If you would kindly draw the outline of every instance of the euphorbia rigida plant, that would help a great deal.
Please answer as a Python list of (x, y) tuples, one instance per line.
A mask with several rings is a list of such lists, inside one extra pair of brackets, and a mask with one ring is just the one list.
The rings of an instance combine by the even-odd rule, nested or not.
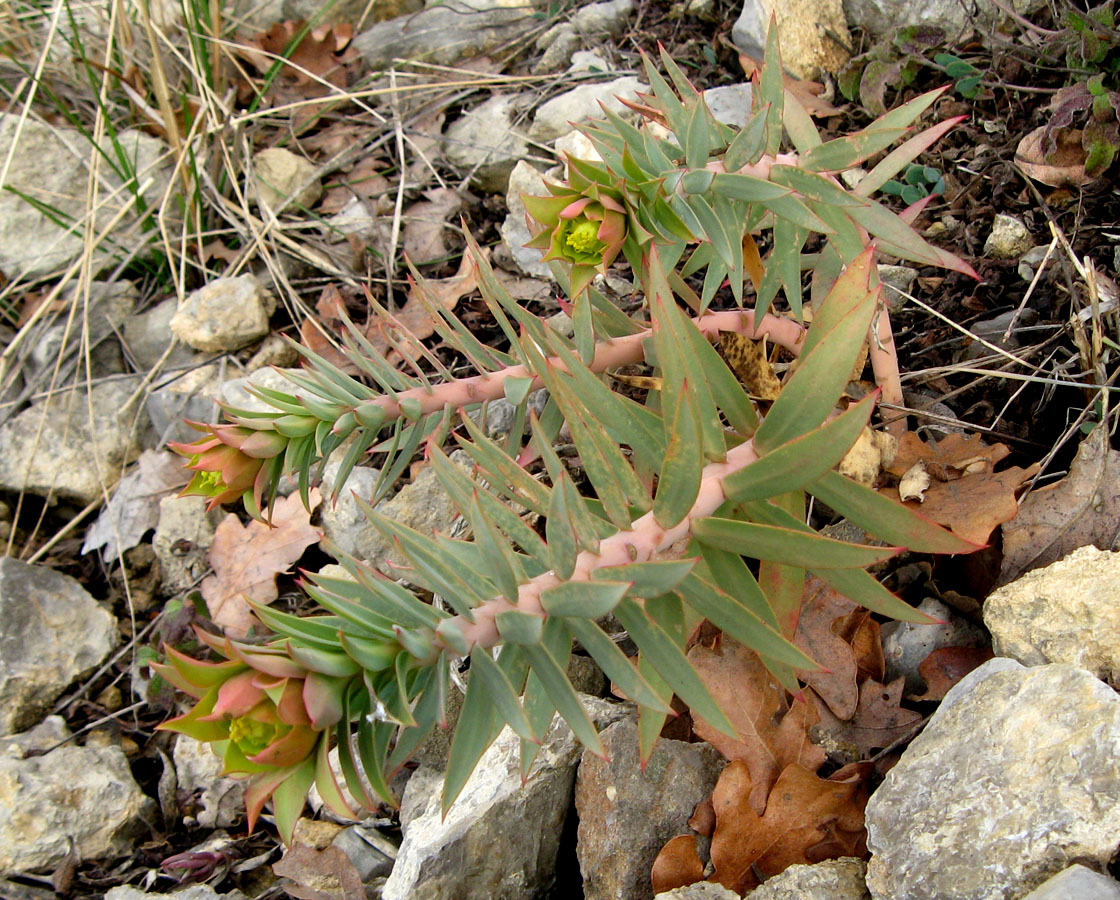
[[(919, 96), (853, 135), (824, 142), (800, 102), (784, 90), (776, 37), (772, 35), (747, 125), (739, 132), (715, 120), (699, 94), (664, 54), (670, 85), (647, 60), (651, 93), (634, 104), (638, 125), (611, 114), (587, 131), (600, 159), (567, 159), (568, 179), (526, 202), (541, 247), (569, 298), (575, 336), (564, 336), (512, 300), (470, 241), (482, 297), (505, 336), (500, 346), (484, 346), (452, 312), (426, 299), (437, 335), (477, 374), (459, 378), (417, 341), (402, 372), (373, 350), (356, 328), (344, 335), (347, 355), (361, 376), (351, 377), (304, 347), (305, 369), (288, 373), (292, 392), (255, 388), (271, 412), (232, 409), (197, 442), (179, 447), (197, 474), (188, 489), (222, 503), (240, 494), (252, 515), (266, 516), (282, 475), (295, 474), (304, 496), (329, 455), (342, 451), (338, 485), (367, 454), (382, 454), (377, 500), (421, 450), (469, 527), (463, 539), (420, 533), (364, 505), (368, 520), (394, 543), (400, 565), (388, 575), (342, 554), (349, 577), (308, 576), (306, 589), (324, 612), (300, 618), (263, 607), (256, 613), (275, 638), (267, 651), (222, 643), (219, 673), (175, 656), (170, 665), (201, 706), (176, 722), (217, 743), (231, 770), (251, 773), (254, 804), (271, 791), (286, 834), (296, 800), (313, 777), (330, 787), (321, 763), (331, 729), (343, 776), (355, 797), (372, 802), (365, 785), (390, 802), (389, 777), (443, 719), (452, 668), (469, 661), (469, 676), (444, 783), (445, 810), (503, 726), (520, 735), (525, 772), (557, 712), (586, 746), (601, 753), (599, 735), (565, 672), (575, 641), (639, 709), (640, 751), (647, 759), (677, 696), (718, 729), (733, 729), (684, 654), (690, 639), (704, 620), (759, 653), (780, 683), (797, 692), (796, 671), (816, 667), (792, 642), (807, 572), (877, 613), (910, 621), (929, 621), (869, 576), (865, 568), (906, 548), (929, 553), (966, 553), (976, 547), (834, 470), (872, 416), (877, 396), (848, 401), (845, 386), (865, 344), (884, 397), (900, 400), (896, 358), (874, 260), (875, 252), (971, 273), (967, 263), (930, 245), (908, 226), (918, 208), (896, 215), (870, 196), (953, 124), (945, 121), (907, 139), (847, 189), (838, 177), (896, 144), (939, 94)], [(793, 361), (777, 400), (765, 408), (754, 402), (711, 344), (722, 331), (772, 341)], [(810, 495), (884, 543), (864, 546), (827, 539), (805, 524)], [(625, 259), (644, 303), (627, 316), (596, 287), (595, 274)], [(501, 442), (488, 437), (467, 411), (501, 397), (517, 409), (512, 430)], [(648, 368), (645, 396), (619, 392), (610, 372), (634, 363)], [(605, 630), (608, 613), (639, 649), (636, 665)], [(812, 325), (801, 324), (804, 270), (811, 270)], [(282, 703), (302, 677), (302, 706), (288, 716)], [(474, 462), (471, 474), (448, 459), (449, 441)], [(549, 400), (539, 416), (529, 412), (529, 393), (544, 388)], [(300, 763), (271, 748), (303, 746), (317, 740)], [(582, 470), (556, 448), (562, 426)], [(753, 309), (741, 308), (747, 278), (754, 288)], [(768, 311), (781, 291), (790, 313)], [(771, 232), (765, 259), (755, 235)]]

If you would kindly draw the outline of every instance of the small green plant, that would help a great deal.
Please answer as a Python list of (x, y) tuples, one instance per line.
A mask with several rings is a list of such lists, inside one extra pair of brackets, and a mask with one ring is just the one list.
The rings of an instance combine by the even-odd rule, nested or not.
[[(905, 220), (870, 198), (953, 124), (946, 121), (907, 138), (907, 131), (941, 92), (918, 96), (854, 135), (824, 142), (801, 103), (784, 90), (776, 34), (772, 31), (749, 122), (740, 132), (719, 123), (671, 59), (661, 55), (669, 81), (647, 60), (651, 93), (634, 104), (640, 125), (611, 114), (587, 131), (600, 160), (568, 159), (568, 180), (525, 202), (571, 305), (575, 336), (565, 337), (510, 298), (468, 235), (483, 300), (506, 338), (503, 347), (484, 346), (457, 317), (420, 288), (441, 340), (475, 369), (473, 377), (454, 377), (438, 357), (422, 349), (407, 373), (392, 366), (353, 328), (345, 337), (347, 356), (363, 377), (354, 379), (308, 350), (290, 392), (255, 388), (271, 412), (226, 409), (224, 424), (205, 425), (201, 440), (176, 447), (196, 473), (187, 491), (220, 503), (240, 497), (253, 516), (266, 516), (282, 476), (295, 474), (304, 499), (327, 457), (341, 452), (339, 484), (368, 453), (382, 453), (381, 494), (422, 449), (470, 530), (464, 539), (419, 533), (362, 505), (371, 523), (393, 542), (402, 563), (399, 582), (343, 554), (348, 577), (309, 575), (305, 587), (323, 612), (302, 619), (261, 605), (254, 609), (271, 636), (263, 647), (207, 639), (228, 661), (207, 667), (176, 656), (161, 671), (198, 698), (199, 706), (166, 727), (206, 736), (253, 779), (253, 803), (272, 793), (279, 831), (288, 840), (309, 782), (333, 790), (317, 765), (329, 736), (335, 742), (346, 783), (361, 803), (392, 799), (388, 780), (444, 717), (452, 667), (469, 663), (469, 678), (444, 780), (444, 809), (454, 801), (487, 747), (507, 724), (522, 740), (522, 769), (527, 773), (556, 712), (592, 751), (603, 752), (597, 732), (566, 674), (575, 641), (639, 708), (640, 754), (647, 759), (677, 696), (720, 730), (734, 731), (684, 653), (703, 620), (758, 652), (783, 686), (797, 691), (796, 670), (816, 667), (792, 642), (807, 571), (879, 614), (926, 621), (864, 570), (902, 548), (941, 553), (969, 552), (974, 546), (833, 470), (872, 415), (877, 394), (846, 404), (844, 388), (865, 343), (884, 396), (899, 397), (897, 362), (874, 262), (875, 251), (971, 274), (968, 264), (923, 240)], [(721, 330), (770, 339), (797, 360), (776, 401), (765, 411), (756, 405), (709, 342)], [(868, 531), (881, 545), (848, 544), (815, 534), (804, 519), (810, 495)], [(594, 277), (617, 259), (628, 261), (644, 303), (631, 318), (598, 291)], [(503, 442), (492, 441), (464, 411), (501, 397), (516, 405), (518, 424)], [(648, 367), (653, 387), (641, 401), (616, 390), (609, 372), (633, 363)], [(837, 176), (906, 138), (849, 191)], [(602, 623), (611, 613), (640, 651), (629, 661)], [(301, 759), (267, 752), (305, 722)], [(470, 474), (449, 459), (445, 445), (455, 424), (454, 442), (474, 463)], [(561, 426), (581, 463), (577, 476), (556, 448)], [(802, 325), (804, 271), (810, 271), (811, 327)], [(529, 394), (543, 387), (549, 395), (541, 416), (528, 412)], [(286, 719), (283, 703), (298, 682), (302, 701)], [(267, 714), (244, 722), (245, 693)], [(793, 317), (769, 312), (781, 292)], [(741, 308), (747, 280), (754, 287), (754, 309)], [(755, 235), (770, 234), (765, 258)]]
[(899, 196), (908, 205), (914, 204), (928, 196), (942, 194), (945, 189), (944, 177), (939, 169), (927, 166), (912, 164), (906, 169), (901, 182), (892, 179), (884, 184), (882, 188), (883, 193)]

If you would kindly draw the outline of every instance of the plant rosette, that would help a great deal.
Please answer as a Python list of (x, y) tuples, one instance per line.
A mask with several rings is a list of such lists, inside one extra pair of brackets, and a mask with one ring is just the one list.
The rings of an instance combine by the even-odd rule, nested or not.
[(196, 628), (200, 640), (225, 659), (220, 662), (200, 662), (170, 647), (165, 648), (168, 662), (151, 664), (157, 673), (197, 701), (188, 712), (161, 724), (158, 729), (177, 732), (211, 745), (224, 764), (222, 774), (247, 777), (246, 806), (249, 829), (254, 827), (266, 801), (272, 799), (278, 830), (288, 844), (308, 791), (314, 782), (327, 805), (341, 815), (354, 816), (342, 795), (329, 763), (329, 731), (342, 718), (342, 695), (350, 680), (310, 671), (290, 657), (286, 643), (253, 646), (218, 637)]

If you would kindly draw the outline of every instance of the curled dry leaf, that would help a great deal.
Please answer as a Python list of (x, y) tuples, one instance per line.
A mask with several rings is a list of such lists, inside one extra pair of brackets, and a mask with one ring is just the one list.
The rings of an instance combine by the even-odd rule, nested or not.
[(912, 697), (917, 701), (941, 701), (951, 688), (970, 672), (995, 656), (990, 648), (946, 647), (932, 651), (919, 665), (918, 670), (927, 687), (925, 693)]
[(310, 516), (321, 500), (318, 490), (312, 489), (310, 496), (310, 511), (305, 508), (297, 493), (276, 501), (270, 524), (255, 520), (244, 526), (236, 515), (231, 513), (217, 527), (210, 551), (210, 561), (215, 573), (203, 579), (201, 590), (212, 620), (231, 637), (244, 637), (256, 621), (248, 601), (269, 605), (278, 595), (276, 576), (288, 571), (309, 546), (318, 542), (321, 534), (310, 525)]
[(332, 845), (322, 850), (316, 850), (302, 843), (295, 843), (287, 850), (282, 859), (272, 865), (274, 874), (293, 880), (294, 884), (284, 886), (284, 893), (300, 900), (365, 900), (366, 896), (360, 873), (344, 851)]
[(836, 715), (843, 719), (854, 715), (858, 701), (858, 667), (852, 647), (834, 629), (834, 625), (856, 609), (856, 604), (838, 593), (818, 578), (812, 577), (806, 581), (794, 643), (822, 667), (821, 671), (797, 671), (798, 678), (814, 689)]
[(1056, 148), (1048, 157), (1044, 150), (1044, 143), (1047, 133), (1047, 127), (1043, 126), (1032, 131), (1021, 140), (1015, 152), (1014, 162), (1029, 177), (1044, 184), (1055, 187), (1075, 187), (1084, 185), (1095, 180), (1086, 173), (1088, 154), (1082, 143), (1082, 132), (1077, 129), (1063, 130), (1056, 133)]
[(361, 57), (351, 45), (354, 30), (347, 24), (319, 25), (309, 29), (304, 20), (289, 20), (276, 23), (268, 29), (236, 46), (235, 52), (254, 66), (261, 75), (269, 73), (278, 58), (286, 59), (270, 89), (283, 93), (293, 92), (304, 98), (318, 98), (332, 93), (332, 88), (346, 89), (348, 78), (348, 67), (358, 62)]
[(905, 473), (901, 478), (898, 485), (899, 498), (903, 501), (915, 500), (920, 503), (924, 501), (924, 493), (930, 487), (931, 477), (924, 462), (919, 458)]
[(900, 677), (886, 686), (870, 678), (860, 684), (858, 704), (855, 713), (845, 721), (833, 715), (826, 704), (814, 695), (820, 717), (819, 731), (827, 732), (835, 743), (853, 747), (859, 752), (859, 759), (867, 759), (907, 735), (923, 717), (920, 713), (900, 707), (905, 679)]
[(704, 876), (704, 866), (698, 853), (696, 836), (685, 834), (671, 838), (662, 848), (655, 860), (651, 872), (651, 880), (654, 893), (658, 894), (701, 881)]
[(1022, 573), (1057, 561), (1079, 547), (1092, 544), (1103, 550), (1114, 550), (1120, 537), (1120, 453), (1110, 447), (1107, 428), (1098, 426), (1082, 443), (1066, 477), (1057, 483), (1032, 491), (1023, 502), (1016, 516), (1003, 525), (1003, 546), (1004, 556), (999, 582), (1005, 585)]
[(765, 797), (781, 771), (791, 764), (799, 764), (811, 770), (817, 769), (825, 760), (824, 752), (808, 739), (809, 726), (817, 719), (808, 703), (802, 701), (788, 702), (786, 693), (766, 668), (756, 653), (725, 637), (715, 650), (699, 644), (689, 651), (688, 658), (736, 729), (739, 739), (732, 739), (718, 731), (693, 711), (693, 727), (695, 732), (729, 759), (744, 761), (751, 773), (754, 792), (751, 799), (760, 814), (764, 807)]

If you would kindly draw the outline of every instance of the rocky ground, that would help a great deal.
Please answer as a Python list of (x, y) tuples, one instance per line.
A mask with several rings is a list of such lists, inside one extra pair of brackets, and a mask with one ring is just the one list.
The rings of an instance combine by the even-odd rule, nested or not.
[[(255, 560), (255, 581), (281, 609), (309, 609), (290, 572), (332, 566), (331, 546), (380, 566), (392, 553), (347, 491), (307, 516), (293, 505), (284, 546), (197, 499), (175, 496), (186, 479), (167, 442), (192, 438), (182, 419), (215, 420), (221, 403), (254, 404), (246, 384), (281, 386), (298, 357), (281, 335), (328, 354), (344, 313), (361, 324), (372, 301), (388, 305), (423, 339), (402, 253), (484, 341), (499, 334), (461, 264), (461, 222), (486, 249), (512, 294), (564, 326), (548, 268), (528, 249), (521, 193), (537, 193), (562, 151), (587, 152), (576, 125), (646, 88), (638, 54), (665, 45), (725, 123), (741, 126), (749, 106), (751, 55), (760, 56), (769, 6), (709, 0), (534, 5), (530, 0), (462, 0), (425, 9), (406, 0), (338, 0), (308, 34), (299, 23), (321, 4), (287, 0), (226, 9), (217, 29), (201, 4), (152, 4), (150, 21), (129, 3), (12, 4), (0, 13), (0, 433), (0, 780), (0, 897), (243, 898), (652, 898), (656, 859), (676, 898), (739, 897), (725, 886), (675, 874), (670, 839), (692, 841), (704, 863), (753, 841), (796, 847), (777, 876), (744, 863), (743, 890), (758, 899), (1120, 898), (1112, 867), (1120, 839), (1120, 619), (1117, 604), (1120, 458), (1111, 438), (1116, 368), (1120, 204), (1115, 186), (1120, 38), (1111, 18), (1043, 4), (916, 5), (867, 0), (784, 3), (777, 13), (791, 88), (806, 100), (826, 137), (851, 131), (921, 90), (952, 83), (935, 114), (968, 117), (895, 186), (901, 202), (937, 192), (918, 227), (978, 269), (978, 283), (940, 270), (885, 266), (912, 427), (941, 437), (945, 516), (991, 545), (963, 562), (909, 558), (881, 574), (890, 587), (945, 624), (916, 626), (867, 620), (841, 634), (858, 610), (826, 607), (815, 638), (851, 667), (849, 712), (826, 699), (810, 735), (824, 767), (862, 766), (863, 788), (827, 841), (797, 835), (819, 820), (795, 789), (733, 822), (713, 802), (738, 770), (684, 718), (640, 768), (633, 714), (591, 664), (571, 672), (610, 753), (609, 762), (583, 752), (565, 725), (556, 723), (527, 782), (520, 779), (518, 739), (507, 731), (491, 748), (446, 819), (438, 801), (448, 737), (430, 740), (396, 783), (403, 805), (346, 823), (312, 802), (287, 854), (267, 825), (247, 835), (240, 787), (201, 744), (154, 730), (176, 703), (146, 668), (163, 641), (181, 645), (195, 621), (237, 616), (229, 555)], [(415, 467), (378, 509), (418, 529), (456, 533), (455, 508), (430, 469)], [(360, 467), (346, 486), (369, 497), (380, 472)], [(490, 435), (511, 429), (512, 406), (487, 409)], [(628, 273), (616, 270), (607, 286), (625, 299)], [(166, 202), (180, 184), (193, 186), (190, 203)], [(370, 331), (371, 342), (391, 355), (391, 337)], [(965, 472), (983, 446), (987, 469)], [(332, 491), (338, 468), (328, 466), (321, 490)]]

